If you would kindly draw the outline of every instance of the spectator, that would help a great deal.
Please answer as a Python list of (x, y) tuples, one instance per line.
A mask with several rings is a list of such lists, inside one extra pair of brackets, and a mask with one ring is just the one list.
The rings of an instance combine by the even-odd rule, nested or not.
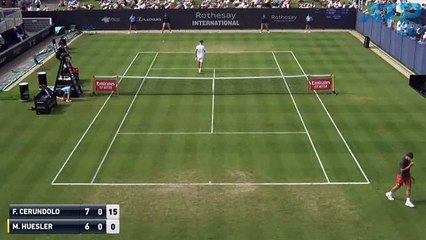
[(7, 49), (8, 47), (8, 45), (6, 41), (2, 36), (0, 33), (0, 52), (1, 52)]
[(53, 37), (52, 42), (52, 46), (55, 52), (57, 51), (58, 47), (55, 37), (54, 39)]
[(35, 10), (40, 11), (41, 4), (41, 0), (36, 0), (34, 1), (36, 8), (37, 9)]
[(290, 0), (284, 0), (282, 4), (282, 8), (290, 8)]

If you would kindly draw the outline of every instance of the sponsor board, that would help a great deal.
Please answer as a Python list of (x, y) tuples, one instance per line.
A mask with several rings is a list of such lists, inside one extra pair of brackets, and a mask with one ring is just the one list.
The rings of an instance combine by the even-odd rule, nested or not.
[(240, 22), (236, 18), (237, 13), (225, 13), (203, 12), (197, 12), (199, 11), (195, 12), (195, 20), (191, 21), (193, 27), (214, 26), (212, 27), (233, 26), (240, 26)]
[(283, 23), (290, 23), (295, 22), (298, 18), (298, 16), (296, 15), (277, 15), (273, 14), (272, 16), (271, 14), (271, 20), (274, 22)]
[(312, 79), (308, 82), (310, 82), (310, 89), (311, 91), (324, 90), (332, 90), (333, 84), (332, 78), (323, 78), (319, 79)]
[(108, 80), (96, 79), (95, 82), (95, 91), (98, 92), (105, 92), (103, 91), (112, 92), (116, 92), (117, 90), (117, 81), (115, 80)]
[(107, 23), (116, 23), (120, 22), (120, 18), (112, 17), (103, 17), (101, 20), (102, 22)]

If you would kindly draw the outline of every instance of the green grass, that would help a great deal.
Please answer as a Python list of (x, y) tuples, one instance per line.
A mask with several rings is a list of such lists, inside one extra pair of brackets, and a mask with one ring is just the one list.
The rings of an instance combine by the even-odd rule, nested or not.
[[(8, 205), (12, 203), (117, 203), (121, 205), (121, 233), (117, 236), (91, 235), (9, 235), (0, 230), (0, 239), (196, 239), (422, 239), (424, 234), (423, 220), (426, 200), (423, 157), (425, 141), (423, 134), (426, 106), (423, 98), (410, 88), (406, 79), (348, 33), (272, 33), (267, 35), (253, 34), (174, 33), (170, 35), (149, 34), (121, 35), (84, 35), (70, 45), (74, 65), (80, 68), (83, 87), (89, 94), (92, 75), (119, 75), (124, 73), (138, 52), (154, 52), (138, 55), (126, 75), (211, 77), (281, 75), (272, 53), (217, 53), (229, 51), (273, 51), (284, 75), (298, 75), (303, 73), (291, 54), (278, 51), (293, 51), (306, 73), (316, 74), (335, 73), (337, 95), (320, 95), (321, 99), (370, 180), (368, 185), (288, 186), (179, 186), (169, 187), (117, 186), (51, 186), (51, 182), (106, 99), (107, 95), (93, 97), (88, 94), (68, 104), (61, 102), (52, 115), (37, 115), (30, 110), (32, 103), (19, 103), (18, 89), (0, 93), (0, 159), (1, 222), (5, 223), (8, 216)], [(259, 182), (327, 182), (307, 134), (289, 134), (227, 135), (213, 134), (185, 135), (118, 135), (110, 145), (128, 109), (132, 105), (120, 129), (120, 133), (171, 132), (211, 132), (211, 81), (145, 81), (142, 95), (133, 96), (142, 79), (124, 79), (121, 88), (122, 94), (112, 96), (71, 157), (55, 182), (91, 182), (104, 156), (105, 160), (94, 182), (122, 183)], [(254, 81), (241, 84), (218, 80), (214, 83), (217, 92), (229, 93), (215, 95), (214, 132), (305, 132), (304, 127), (289, 94), (234, 94), (240, 92), (275, 93), (282, 90), (283, 83), (274, 81), (269, 85)], [(331, 182), (361, 182), (365, 179), (317, 98), (314, 94), (293, 94), (294, 100)], [(397, 193), (395, 202), (387, 201), (383, 193), (392, 186), (400, 157), (407, 151), (414, 151), (417, 162), (413, 170), (416, 180), (413, 191), (414, 210), (403, 206), (403, 191)], [(208, 52), (203, 75), (197, 74), (195, 68), (192, 53), (167, 54), (163, 52), (192, 52), (199, 39), (206, 41)], [(53, 84), (58, 62), (54, 59), (45, 65), (49, 83)], [(28, 78), (32, 97), (36, 92), (36, 74)], [(177, 94), (200, 90), (204, 94)], [(290, 88), (297, 93), (296, 84), (290, 83)], [(160, 52), (154, 61), (155, 51)], [(410, 227), (400, 227), (401, 222)]]

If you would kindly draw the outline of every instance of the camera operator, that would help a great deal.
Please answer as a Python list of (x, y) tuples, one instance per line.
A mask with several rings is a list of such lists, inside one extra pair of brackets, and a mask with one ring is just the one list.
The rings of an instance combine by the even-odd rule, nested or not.
[(55, 57), (59, 60), (61, 61), (65, 61), (66, 63), (70, 62), (71, 58), (71, 57), (66, 48), (65, 45), (61, 44), (59, 44), (59, 46), (56, 52), (56, 53)]

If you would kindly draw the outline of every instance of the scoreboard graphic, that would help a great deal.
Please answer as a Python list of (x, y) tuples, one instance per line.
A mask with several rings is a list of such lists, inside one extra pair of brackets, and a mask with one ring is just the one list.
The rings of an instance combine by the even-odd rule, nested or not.
[(11, 234), (119, 234), (120, 230), (120, 206), (117, 204), (106, 204), (102, 205), (90, 204), (11, 204), (9, 207), (9, 218), (7, 222), (7, 231)]

